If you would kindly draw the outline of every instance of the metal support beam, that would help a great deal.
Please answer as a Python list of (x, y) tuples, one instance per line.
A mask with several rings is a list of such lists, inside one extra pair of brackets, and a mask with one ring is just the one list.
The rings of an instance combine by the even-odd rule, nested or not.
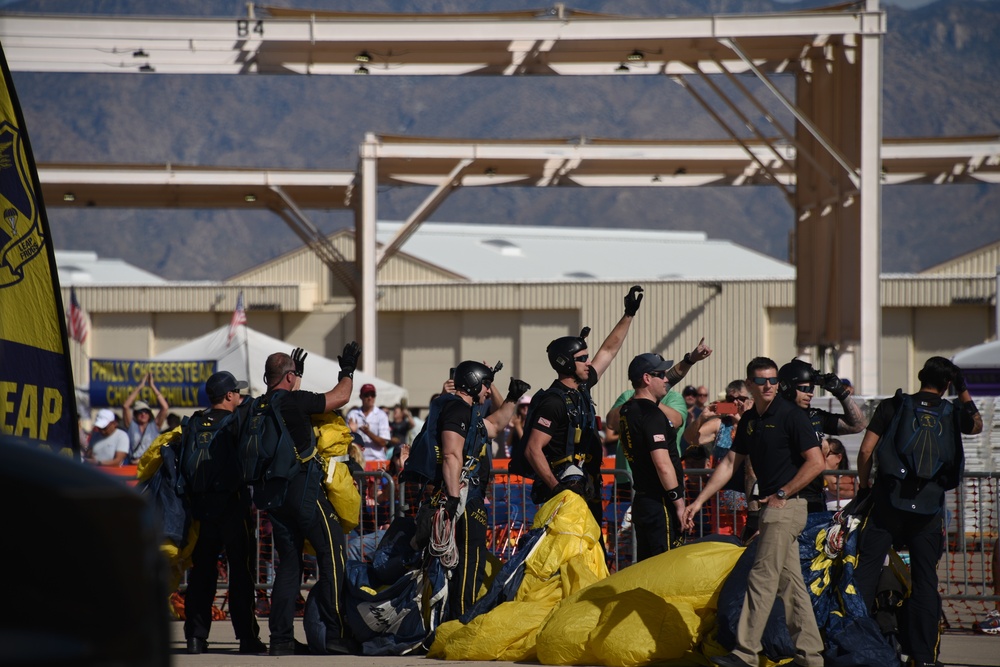
[(361, 291), (356, 295), (356, 324), (357, 338), (362, 347), (361, 370), (375, 375), (378, 356), (377, 343), (377, 283), (376, 236), (378, 174), (378, 160), (376, 150), (376, 137), (368, 132), (360, 149), (361, 202), (356, 214), (355, 237), (356, 249), (355, 254), (361, 279)]
[(768, 108), (763, 105), (760, 101), (746, 86), (739, 78), (729, 71), (721, 61), (715, 60), (716, 64), (730, 83), (740, 90), (769, 123), (778, 130), (784, 140), (796, 147), (796, 156), (804, 158), (811, 163), (813, 167), (825, 174), (829, 181), (836, 187), (837, 179), (823, 168), (820, 162), (807, 150), (803, 150), (801, 145), (796, 140), (794, 134), (787, 129), (773, 114)]
[(858, 187), (858, 177), (857, 170), (836, 147), (810, 120), (800, 109), (784, 96), (774, 84), (754, 63), (739, 46), (734, 39), (723, 38), (718, 41), (733, 50), (754, 74), (793, 115), (796, 119), (837, 162), (847, 172), (855, 187)]
[[(740, 120), (770, 151), (773, 156), (788, 170), (793, 171), (793, 166), (785, 158), (770, 139), (761, 132), (756, 125), (711, 78), (699, 68), (695, 68), (702, 80), (729, 108)], [(777, 181), (776, 175), (769, 169), (773, 180)], [(789, 192), (785, 194), (791, 200)]]
[(280, 186), (270, 185), (270, 190), (274, 192), (284, 204), (284, 208), (272, 208), (333, 273), (353, 292), (357, 291), (357, 275), (352, 266), (330, 241), (328, 237), (321, 232)]
[(400, 248), (416, 230), (440, 205), (452, 191), (461, 186), (462, 176), (472, 163), (473, 159), (464, 159), (459, 161), (449, 174), (442, 180), (434, 190), (410, 215), (390, 242), (377, 251), (377, 267), (381, 267), (386, 261), (398, 252)]
[[(859, 355), (859, 389), (862, 394), (873, 395), (880, 391), (881, 330), (881, 156), (882, 130), (882, 34), (862, 34), (861, 39), (861, 56), (860, 131), (861, 135), (860, 214), (860, 309), (861, 335)], [(879, 11), (879, 0), (866, 0), (866, 8), (871, 11)]]
[(788, 201), (794, 208), (794, 203), (791, 191), (779, 180), (774, 172), (754, 153), (746, 142), (738, 136), (700, 94), (695, 90), (680, 76), (671, 77), (691, 94), (694, 98), (716, 122), (720, 126), (729, 134), (731, 138), (741, 146), (763, 173), (767, 174), (772, 183), (780, 188)]

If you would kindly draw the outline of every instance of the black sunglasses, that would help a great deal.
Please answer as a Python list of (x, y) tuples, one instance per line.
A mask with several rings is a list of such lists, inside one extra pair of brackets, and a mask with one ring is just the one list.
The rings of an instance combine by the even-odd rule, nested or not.
[(759, 386), (763, 386), (769, 384), (773, 386), (779, 384), (779, 379), (776, 377), (756, 377), (752, 379), (753, 383)]
[(814, 389), (815, 385), (810, 384), (806, 385), (798, 385), (795, 387), (797, 391), (804, 393), (810, 393), (808, 394), (814, 393)]
[(651, 372), (648, 374), (652, 377), (655, 377), (661, 379), (665, 379), (667, 372), (665, 371), (654, 371), (656, 372)]
[(582, 356), (574, 357), (574, 361), (581, 363), (585, 363), (589, 360), (589, 355), (580, 355)]

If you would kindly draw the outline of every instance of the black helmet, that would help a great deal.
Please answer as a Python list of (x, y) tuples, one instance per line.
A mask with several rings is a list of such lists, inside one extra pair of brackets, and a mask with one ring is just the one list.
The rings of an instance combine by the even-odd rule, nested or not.
[(574, 357), (581, 351), (588, 348), (586, 339), (591, 330), (589, 326), (585, 326), (581, 331), (579, 336), (566, 336), (554, 340), (547, 346), (546, 350), (551, 367), (564, 376), (575, 376), (576, 372)]
[(581, 351), (588, 348), (586, 341), (583, 337), (575, 336), (566, 336), (554, 340), (547, 346), (546, 350), (551, 367), (563, 376), (574, 376), (576, 373), (574, 357)]
[(477, 399), (483, 387), (489, 388), (494, 379), (494, 370), (478, 361), (464, 361), (456, 367), (454, 378), (455, 388), (464, 392)]
[(799, 359), (794, 359), (783, 366), (778, 370), (779, 390), (786, 399), (794, 400), (796, 396), (796, 386), (804, 384), (814, 384), (816, 373), (811, 364)]

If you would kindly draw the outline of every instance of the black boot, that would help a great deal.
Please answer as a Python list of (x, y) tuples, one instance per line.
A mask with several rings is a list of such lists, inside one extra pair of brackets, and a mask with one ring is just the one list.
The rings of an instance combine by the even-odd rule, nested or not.
[(258, 638), (240, 640), (240, 643), (238, 653), (240, 654), (263, 655), (268, 653), (268, 647)]
[(207, 652), (207, 648), (208, 644), (206, 639), (197, 637), (187, 638), (187, 653), (194, 655), (201, 654)]

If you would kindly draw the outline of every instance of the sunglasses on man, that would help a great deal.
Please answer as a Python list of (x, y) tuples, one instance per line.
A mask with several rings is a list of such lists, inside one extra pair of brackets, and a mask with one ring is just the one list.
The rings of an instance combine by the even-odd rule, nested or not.
[(776, 377), (756, 377), (752, 379), (753, 383), (759, 386), (763, 386), (769, 384), (773, 386), (777, 385), (779, 383), (779, 379)]

